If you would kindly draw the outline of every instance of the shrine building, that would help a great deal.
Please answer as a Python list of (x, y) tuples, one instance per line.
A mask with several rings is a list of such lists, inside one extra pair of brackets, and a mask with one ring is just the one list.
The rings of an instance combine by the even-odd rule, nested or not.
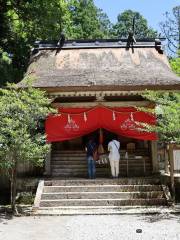
[[(155, 133), (144, 131), (140, 123), (156, 124), (155, 116), (143, 111), (139, 108), (154, 108), (155, 104), (142, 97), (142, 93), (147, 90), (180, 91), (180, 78), (173, 73), (171, 69), (161, 43), (165, 39), (145, 39), (139, 40), (133, 45), (129, 44), (126, 39), (111, 39), (109, 40), (68, 40), (60, 43), (42, 41), (36, 42), (31, 56), (30, 63), (25, 78), (17, 85), (20, 87), (27, 87), (26, 79), (33, 79), (32, 83), (33, 87), (41, 89), (45, 91), (51, 100), (51, 105), (58, 110), (58, 114), (47, 118), (45, 125), (45, 129), (47, 136), (47, 141), (51, 146), (51, 150), (46, 159), (44, 175), (51, 178), (66, 179), (70, 179), (74, 178), (83, 179), (87, 178), (87, 163), (86, 159), (85, 146), (89, 137), (93, 136), (97, 143), (103, 147), (103, 154), (108, 154), (107, 149), (108, 142), (114, 137), (117, 137), (121, 144), (120, 151), (121, 156), (120, 165), (120, 177), (127, 178), (139, 177), (143, 178), (155, 176), (165, 167), (165, 160), (159, 156), (158, 137)], [(110, 180), (110, 167), (103, 160), (96, 163), (97, 178), (106, 178)]]
[[(77, 165), (72, 167), (67, 163), (67, 168), (60, 169), (61, 164), (58, 160), (54, 166), (55, 158), (63, 159), (73, 157), (74, 154), (81, 154), (84, 158), (84, 148), (89, 134), (93, 134), (98, 140), (99, 130), (97, 129), (102, 129), (101, 136), (103, 133), (103, 146), (106, 152), (108, 141), (114, 135), (118, 135), (121, 145), (122, 157), (129, 150), (135, 153), (132, 163), (129, 159), (129, 164), (122, 161), (120, 168), (123, 175), (141, 175), (154, 173), (159, 171), (157, 152), (157, 138), (156, 134), (139, 131), (137, 122), (153, 123), (154, 118), (148, 114), (142, 112), (137, 108), (144, 107), (153, 107), (153, 104), (142, 97), (141, 94), (146, 90), (166, 90), (170, 91), (180, 89), (180, 79), (171, 70), (166, 56), (163, 51), (160, 39), (151, 40), (146, 39), (137, 42), (134, 46), (127, 47), (127, 40), (71, 41), (65, 41), (63, 46), (58, 46), (57, 43), (43, 42), (37, 42), (32, 52), (31, 61), (26, 76), (31, 77), (33, 79), (33, 86), (46, 91), (49, 97), (52, 101), (52, 106), (58, 109), (59, 115), (48, 119), (46, 123), (47, 140), (51, 145), (51, 151), (46, 168), (47, 175), (62, 176), (86, 176), (85, 169), (81, 166)], [(98, 176), (106, 176), (107, 169), (100, 165), (97, 169)], [(25, 86), (25, 79), (18, 86)]]

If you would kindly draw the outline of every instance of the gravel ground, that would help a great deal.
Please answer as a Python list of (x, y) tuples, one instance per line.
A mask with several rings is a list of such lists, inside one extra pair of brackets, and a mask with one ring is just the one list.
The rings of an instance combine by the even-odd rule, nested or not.
[[(71, 216), (49, 217), (16, 217), (12, 219), (8, 219), (0, 215), (0, 240), (64, 240), (137, 240), (154, 240), (152, 239), (163, 240), (169, 239), (172, 240), (180, 240), (180, 215), (153, 215), (149, 216), (141, 215), (116, 215), (112, 216)], [(136, 233), (137, 229), (141, 229), (143, 233)]]

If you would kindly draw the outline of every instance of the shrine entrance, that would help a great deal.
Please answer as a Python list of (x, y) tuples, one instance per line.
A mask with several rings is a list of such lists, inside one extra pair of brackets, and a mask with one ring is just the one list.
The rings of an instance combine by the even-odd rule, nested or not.
[[(146, 113), (138, 111), (134, 108), (109, 108), (101, 106), (89, 109), (90, 108), (69, 108), (67, 109), (63, 108), (59, 109), (59, 115), (49, 117), (46, 122), (46, 126), (47, 140), (52, 144), (51, 161), (51, 170), (52, 176), (65, 177), (87, 177), (87, 165), (85, 147), (89, 137), (93, 136), (98, 146), (100, 145), (103, 150), (102, 154), (106, 155), (105, 159), (108, 159), (108, 150), (107, 148), (108, 144), (113, 137), (117, 137), (121, 144), (120, 151), (121, 155), (120, 166), (120, 176), (126, 177), (133, 176), (142, 176), (151, 175), (152, 171), (152, 156), (150, 144), (151, 140), (155, 140), (157, 137), (155, 133), (152, 133), (141, 130), (140, 122), (154, 124), (155, 120), (154, 116)], [(100, 158), (96, 165), (97, 173), (97, 177), (110, 177), (110, 168), (109, 163)]]
[[(120, 142), (121, 146), (120, 151), (121, 156), (120, 165), (120, 177), (146, 176), (152, 174), (152, 166), (150, 141), (145, 141), (128, 138), (122, 136), (118, 136), (113, 133), (103, 129), (99, 129), (91, 133), (76, 139), (53, 143), (52, 146), (51, 164), (52, 176), (59, 177), (87, 177), (87, 162), (86, 157), (85, 146), (89, 138), (89, 137), (93, 137), (99, 147), (100, 143), (100, 139), (104, 150), (102, 156), (106, 156), (106, 160), (108, 157), (108, 151), (107, 147), (109, 142), (114, 136), (117, 137)], [(96, 167), (97, 177), (110, 177), (110, 165), (101, 158), (96, 163)]]

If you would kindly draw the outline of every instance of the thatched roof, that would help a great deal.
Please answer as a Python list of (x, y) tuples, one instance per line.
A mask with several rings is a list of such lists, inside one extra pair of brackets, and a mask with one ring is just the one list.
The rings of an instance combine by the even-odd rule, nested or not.
[[(135, 46), (134, 51), (130, 48), (128, 51), (123, 45), (113, 42), (113, 44), (102, 45), (95, 42), (89, 44), (79, 45), (67, 43), (60, 49), (57, 47), (39, 47), (37, 53), (32, 55), (30, 64), (26, 76), (32, 76), (34, 79), (32, 86), (47, 89), (50, 91), (58, 90), (62, 91), (66, 89), (69, 90), (76, 90), (81, 89), (85, 90), (96, 89), (136, 90), (151, 89), (180, 89), (180, 78), (173, 73), (170, 68), (167, 57), (155, 47), (155, 43), (153, 42), (146, 44), (138, 43)], [(21, 88), (26, 85), (25, 80), (24, 80), (18, 84)]]

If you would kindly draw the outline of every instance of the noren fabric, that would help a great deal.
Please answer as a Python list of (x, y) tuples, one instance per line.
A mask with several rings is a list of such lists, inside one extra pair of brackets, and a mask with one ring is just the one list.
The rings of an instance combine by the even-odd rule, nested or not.
[(45, 126), (47, 138), (47, 142), (53, 142), (69, 140), (83, 136), (88, 134), (100, 128), (103, 128), (118, 135), (132, 138), (142, 140), (157, 140), (157, 134), (152, 132), (145, 131), (139, 123), (144, 123), (152, 125), (156, 123), (156, 118), (151, 114), (140, 111), (138, 111), (134, 108), (130, 107), (120, 108), (108, 108), (101, 106), (100, 107), (90, 108), (59, 108), (59, 115), (50, 115), (46, 120)]

